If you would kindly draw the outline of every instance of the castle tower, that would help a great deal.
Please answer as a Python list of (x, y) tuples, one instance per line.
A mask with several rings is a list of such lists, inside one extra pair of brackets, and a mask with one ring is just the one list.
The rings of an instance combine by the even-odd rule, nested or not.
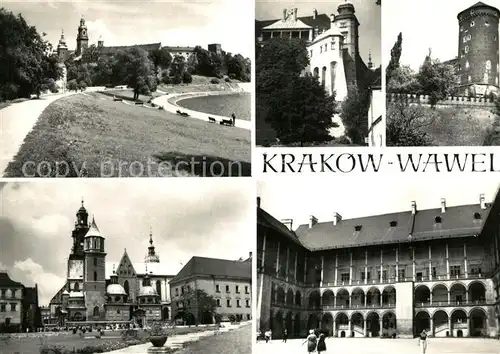
[(72, 233), (73, 242), (73, 246), (72, 251), (70, 256), (83, 256), (84, 238), (87, 233), (89, 229), (88, 220), (88, 212), (84, 206), (84, 202), (82, 198), (81, 205), (76, 214), (76, 220), (74, 229)]
[(62, 62), (67, 59), (68, 51), (68, 47), (67, 47), (64, 35), (64, 30), (62, 30), (61, 35), (57, 48), (57, 54), (60, 62)]
[(357, 78), (358, 73), (359, 43), (359, 35), (358, 31), (359, 27), (359, 22), (355, 14), (355, 6), (349, 1), (347, 0), (338, 6), (338, 14), (334, 20), (343, 36), (343, 45), (342, 43), (344, 63), (346, 74), (347, 83), (348, 87), (357, 86), (358, 76)]
[(82, 17), (80, 21), (80, 26), (78, 27), (77, 44), (76, 50), (75, 52), (76, 56), (80, 56), (84, 54), (88, 47), (88, 42), (89, 40), (87, 30), (83, 16)]
[(149, 233), (150, 239), (149, 241), (150, 245), (148, 248), (148, 253), (146, 257), (145, 258), (145, 262), (148, 263), (158, 263), (160, 262), (159, 257), (156, 253), (155, 250), (155, 248), (153, 244), (152, 235), (152, 231), (150, 228), (150, 235)]
[(475, 95), (487, 95), (491, 92), (497, 92), (499, 85), (499, 26), (500, 12), (498, 9), (481, 2), (479, 2), (469, 8), (459, 13), (457, 17), (459, 22), (459, 42), (458, 49), (459, 73), (461, 92), (463, 94), (467, 93)]
[(101, 234), (96, 224), (95, 219), (93, 219), (84, 241), (85, 244), (84, 249), (85, 254), (84, 271), (84, 279), (85, 301), (88, 320), (105, 320), (105, 294), (106, 290), (105, 273), (105, 259), (106, 255), (105, 251), (104, 238)]

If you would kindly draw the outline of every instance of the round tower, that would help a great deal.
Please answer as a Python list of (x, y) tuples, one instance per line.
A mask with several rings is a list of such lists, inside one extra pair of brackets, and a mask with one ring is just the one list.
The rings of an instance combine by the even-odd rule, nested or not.
[(85, 259), (84, 264), (84, 278), (85, 302), (87, 313), (87, 319), (100, 320), (105, 319), (105, 313), (104, 309), (106, 288), (105, 273), (105, 240), (98, 228), (94, 218), (85, 237), (84, 244)]
[(460, 84), (462, 93), (467, 93), (475, 95), (488, 95), (489, 93), (498, 91), (499, 81), (499, 27), (500, 11), (496, 8), (481, 2), (479, 2), (469, 8), (459, 13), (457, 17), (459, 22), (459, 36), (458, 55)]

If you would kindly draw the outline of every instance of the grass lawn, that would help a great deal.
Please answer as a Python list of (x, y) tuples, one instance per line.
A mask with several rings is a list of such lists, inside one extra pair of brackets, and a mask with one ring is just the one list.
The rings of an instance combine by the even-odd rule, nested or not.
[(56, 177), (60, 176), (79, 177), (126, 177), (185, 176), (250, 176), (251, 144), (250, 131), (243, 129), (212, 124), (193, 118), (187, 118), (156, 109), (141, 107), (114, 101), (111, 97), (97, 93), (86, 93), (62, 98), (50, 104), (44, 111), (33, 129), (28, 135), (15, 158), (8, 166), (5, 172), (6, 177)]
[(0, 102), (0, 109), (7, 107), (14, 103), (17, 103), (22, 102), (30, 99), (28, 98), (19, 98), (14, 100), (8, 101)]
[[(101, 92), (102, 94), (110, 96), (115, 96), (118, 98), (120, 98), (133, 101), (132, 100), (134, 95), (133, 90), (129, 89), (131, 90), (108, 90)], [(139, 95), (139, 101), (147, 102), (151, 97), (155, 98), (163, 95), (163, 94), (156, 92), (152, 92), (151, 95)]]

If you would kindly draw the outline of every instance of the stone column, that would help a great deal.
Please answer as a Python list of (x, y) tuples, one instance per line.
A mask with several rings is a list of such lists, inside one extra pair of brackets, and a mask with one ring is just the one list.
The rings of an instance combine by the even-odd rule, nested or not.
[(350, 263), (349, 280), (349, 285), (352, 285), (353, 271), (353, 266), (352, 251), (350, 251)]
[(335, 319), (334, 317), (333, 324), (333, 336), (335, 337), (337, 336), (336, 323)]
[(264, 232), (263, 243), (262, 255), (261, 264), (261, 269), (264, 270), (265, 263), (266, 249), (266, 235)]
[(449, 331), (450, 337), (453, 337), (452, 324), (451, 315), (448, 319)]
[(366, 309), (367, 306), (367, 296), (365, 293), (364, 298), (364, 305)]
[(432, 258), (431, 247), (430, 243), (428, 248), (429, 256), (429, 280), (433, 281), (432, 270)]
[(290, 251), (289, 247), (287, 247), (287, 251), (286, 266), (286, 281), (289, 281), (289, 261)]
[(450, 279), (450, 275), (449, 258), (449, 251), (448, 244), (446, 244), (446, 249), (445, 247), (446, 255), (446, 266), (447, 278), (448, 280)]
[(468, 268), (467, 251), (467, 246), (464, 242), (464, 261), (465, 273), (465, 277), (468, 278)]
[(383, 321), (381, 316), (379, 319), (379, 324), (380, 328), (379, 332), (379, 336), (382, 337), (383, 327)]
[(336, 294), (334, 294), (334, 300), (333, 305), (335, 309), (336, 307)]
[(336, 251), (335, 256), (335, 267), (334, 278), (335, 286), (337, 286), (338, 282), (338, 254)]
[(451, 298), (451, 294), (449, 289), (447, 293), (447, 297), (448, 305), (452, 304), (451, 303), (451, 300), (450, 302)]
[(368, 262), (368, 252), (369, 251), (365, 250), (365, 266), (364, 270), (365, 274), (364, 279), (365, 277), (364, 282), (364, 284), (367, 284), (367, 278), (368, 266), (367, 268)]
[(277, 258), (276, 267), (276, 274), (279, 275), (279, 270), (280, 256), (279, 258), (280, 250), (280, 242), (278, 242)]
[(430, 291), (430, 304), (432, 305), (433, 300), (432, 299), (432, 291)]
[(349, 317), (348, 322), (348, 335), (345, 337), (351, 337), (352, 333), (351, 323), (351, 319)]
[(416, 248), (412, 247), (412, 263), (413, 271), (412, 269), (413, 275), (412, 274), (413, 278), (413, 281), (417, 280), (416, 279), (416, 271), (415, 254), (415, 249)]
[(321, 272), (320, 287), (323, 287), (324, 277), (324, 255), (322, 255), (321, 258)]
[(430, 333), (432, 337), (434, 334), (433, 318), (430, 318)]
[(307, 277), (307, 254), (305, 255), (304, 268), (304, 283), (306, 283)]
[(395, 273), (396, 271), (395, 277), (397, 283), (399, 280), (399, 248), (396, 248), (396, 258)]
[(294, 274), (294, 279), (295, 281), (299, 280), (297, 278), (297, 273), (298, 257), (298, 251), (295, 252), (295, 257)]
[(367, 335), (367, 321), (368, 320), (364, 319), (363, 324), (363, 334), (365, 338)]
[(383, 283), (383, 250), (381, 247), (380, 256), (380, 277), (379, 282), (382, 283)]

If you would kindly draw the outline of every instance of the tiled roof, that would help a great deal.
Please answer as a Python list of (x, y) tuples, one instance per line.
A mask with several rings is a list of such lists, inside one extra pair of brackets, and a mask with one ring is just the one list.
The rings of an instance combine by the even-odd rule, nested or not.
[[(446, 208), (445, 213), (441, 213), (441, 209), (418, 210), (414, 216), (410, 211), (341, 220), (335, 226), (332, 221), (328, 222), (318, 223), (311, 228), (307, 225), (302, 225), (295, 231), (299, 239), (306, 248), (313, 250), (353, 247), (375, 244), (394, 243), (408, 241), (411, 234), (411, 241), (466, 236), (472, 236), (481, 232), (483, 223), (489, 212), (489, 207), (483, 211), (477, 203), (476, 205), (451, 206)], [(478, 212), (481, 218), (477, 221), (473, 215)], [(436, 221), (435, 217), (441, 217), (440, 223)]]
[(239, 261), (200, 257), (194, 256), (169, 283), (173, 283), (182, 279), (197, 275), (206, 276), (222, 277), (239, 278), (246, 278), (251, 279), (251, 262)]
[(299, 245), (302, 245), (299, 240), (296, 236), (294, 232), (290, 231), (285, 225), (276, 219), (271, 215), (261, 208), (257, 206), (257, 224), (262, 226), (267, 227), (277, 232), (285, 237), (291, 241)]
[(99, 48), (99, 54), (113, 54), (118, 51), (121, 50), (125, 50), (135, 48), (139, 48), (143, 49), (147, 51), (152, 51), (158, 49), (160, 49), (161, 45), (161, 43), (152, 43), (150, 44), (145, 44), (126, 46), (110, 46)]
[(267, 27), (262, 28), (263, 30), (282, 29), (311, 29), (311, 26), (307, 25), (299, 19), (295, 20), (286, 19), (288, 20), (278, 20), (270, 25), (266, 26)]
[(167, 48), (168, 51), (173, 52), (190, 52), (194, 51), (194, 47), (186, 47), (180, 46), (182, 47), (176, 46), (166, 46), (163, 48)]
[(337, 25), (332, 25), (331, 28), (317, 36), (314, 40), (313, 42), (317, 42), (322, 40), (331, 36), (338, 36), (343, 37), (342, 32), (341, 34), (340, 30)]
[[(147, 268), (149, 276), (168, 276), (172, 277), (177, 274), (178, 270), (166, 265), (167, 264), (157, 263), (131, 262), (137, 275), (145, 275), (146, 264), (147, 264)], [(119, 262), (106, 262), (105, 269), (105, 275), (106, 279), (109, 279), (113, 273), (113, 265), (115, 266), (115, 270), (119, 269), (118, 268)]]
[[(313, 28), (327, 29), (330, 28), (331, 19), (328, 15), (324, 14), (318, 14), (315, 19), (314, 16), (303, 16), (296, 18), (306, 25)], [(281, 20), (277, 18), (275, 19), (258, 21), (257, 19), (255, 22), (255, 27), (256, 35), (259, 37), (263, 28), (269, 26), (278, 21)]]
[(0, 287), (7, 287), (22, 288), (24, 287), (22, 283), (18, 282), (15, 281), (10, 278), (7, 273), (3, 272), (0, 272)]

